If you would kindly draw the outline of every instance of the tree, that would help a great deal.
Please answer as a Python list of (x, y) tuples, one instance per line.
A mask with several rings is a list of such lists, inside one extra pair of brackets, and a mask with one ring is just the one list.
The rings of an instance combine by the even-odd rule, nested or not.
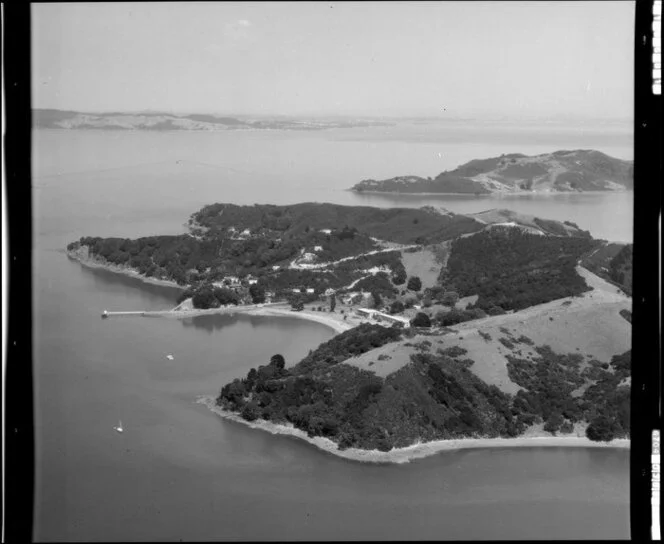
[(428, 315), (420, 311), (411, 321), (411, 326), (416, 327), (431, 327), (431, 321)]
[(244, 407), (241, 412), (241, 417), (248, 421), (253, 421), (259, 418), (261, 414), (261, 410), (256, 403), (252, 401), (252, 402), (247, 403)]
[(414, 291), (419, 291), (422, 287), (421, 279), (419, 277), (415, 276), (411, 276), (408, 280), (407, 287), (409, 290)]
[(239, 302), (239, 298), (237, 294), (233, 290), (226, 288), (222, 288), (216, 287), (213, 291), (215, 297), (221, 306), (222, 305), (232, 304), (237, 305)]
[(610, 442), (615, 436), (615, 424), (605, 416), (598, 416), (590, 422), (586, 430), (586, 437), (593, 441), (599, 441)]
[(290, 305), (291, 303), (291, 308), (296, 311), (300, 311), (304, 309), (304, 305), (301, 299), (297, 298), (295, 298), (291, 300)]
[(564, 422), (561, 412), (555, 412), (550, 415), (545, 424), (543, 428), (544, 431), (549, 432), (555, 435), (558, 430), (560, 429)]
[(458, 301), (459, 297), (458, 293), (453, 291), (449, 291), (444, 293), (441, 300), (442, 304), (450, 307), (454, 307)]
[(256, 284), (252, 284), (249, 288), (249, 292), (252, 298), (253, 303), (256, 304), (265, 303), (265, 291), (263, 287)]
[(279, 369), (284, 369), (285, 365), (285, 361), (284, 357), (280, 354), (276, 354), (271, 357), (270, 361), (270, 365), (274, 366)]
[(382, 304), (382, 299), (379, 294), (379, 293), (375, 291), (371, 293), (373, 300), (375, 309), (376, 308), (380, 308)]
[(407, 277), (405, 271), (400, 271), (396, 273), (395, 273), (392, 278), (392, 283), (395, 285), (403, 285), (406, 281)]
[(396, 300), (390, 305), (390, 313), (394, 315), (403, 312), (405, 308), (403, 302)]
[(332, 294), (330, 297), (330, 312), (334, 312), (335, 311), (336, 303), (336, 298), (335, 294)]
[(212, 288), (208, 285), (203, 287), (195, 293), (192, 297), (192, 303), (195, 308), (204, 309), (219, 307), (220, 303), (215, 294)]

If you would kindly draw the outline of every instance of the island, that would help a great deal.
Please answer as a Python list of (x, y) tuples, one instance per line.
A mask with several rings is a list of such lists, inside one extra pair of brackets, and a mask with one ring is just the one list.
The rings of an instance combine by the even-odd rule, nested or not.
[(476, 214), (456, 214), (442, 208), (380, 208), (313, 203), (242, 206), (222, 203), (207, 205), (190, 217), (187, 234), (134, 239), (83, 237), (67, 246), (67, 255), (87, 266), (99, 266), (150, 281), (165, 282), (183, 289), (178, 306), (168, 314), (183, 317), (205, 313), (239, 313), (294, 316), (326, 323), (338, 334), (299, 361), (287, 361), (278, 353), (221, 388), (219, 394), (199, 399), (222, 417), (272, 432), (298, 436), (334, 454), (359, 460), (399, 462), (453, 447), (540, 445), (606, 445), (628, 447), (630, 432), (632, 245), (598, 240), (572, 222), (559, 222), (497, 208)]
[(450, 171), (442, 172), (435, 177), (401, 176), (383, 180), (368, 179), (359, 182), (350, 189), (356, 192), (381, 192), (409, 194), (468, 194), (485, 195), (489, 194), (578, 192), (597, 191), (624, 191), (633, 189), (633, 162), (614, 158), (595, 150), (561, 150), (556, 152), (532, 156), (517, 154), (506, 154), (493, 158), (473, 160)]

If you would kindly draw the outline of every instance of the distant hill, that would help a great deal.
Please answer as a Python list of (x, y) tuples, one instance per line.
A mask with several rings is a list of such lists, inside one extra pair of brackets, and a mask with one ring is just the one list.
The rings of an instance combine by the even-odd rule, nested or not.
[(561, 151), (529, 157), (522, 154), (510, 154), (487, 159), (469, 161), (451, 171), (444, 171), (434, 178), (424, 178), (416, 176), (403, 176), (379, 181), (371, 179), (360, 181), (351, 190), (358, 192), (439, 193), (481, 194), (524, 192), (534, 192), (538, 193), (631, 190), (633, 186), (633, 162), (614, 158), (595, 150)]
[(211, 131), (244, 129), (261, 130), (320, 130), (334, 128), (350, 128), (364, 126), (386, 126), (392, 123), (368, 120), (326, 121), (300, 119), (271, 119), (243, 120), (231, 117), (202, 114), (177, 115), (163, 112), (123, 112), (89, 113), (52, 109), (33, 109), (33, 128), (52, 129), (84, 129), (169, 131), (176, 130)]

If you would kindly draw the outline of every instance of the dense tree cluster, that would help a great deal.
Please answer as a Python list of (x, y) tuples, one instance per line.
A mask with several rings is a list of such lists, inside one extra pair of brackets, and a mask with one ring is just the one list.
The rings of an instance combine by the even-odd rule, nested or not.
[(282, 239), (301, 236), (308, 228), (310, 232), (316, 232), (322, 229), (338, 229), (342, 225), (350, 229), (356, 228), (359, 234), (400, 243), (414, 243), (418, 238), (432, 243), (451, 239), (459, 235), (480, 230), (481, 226), (477, 221), (464, 215), (441, 214), (429, 209), (401, 208), (378, 208), (359, 206), (347, 206), (324, 203), (304, 203), (284, 206), (266, 205), (242, 206), (218, 203), (206, 206), (191, 216), (190, 225), (209, 237), (224, 232), (231, 226), (239, 230), (249, 229), (253, 232), (277, 232)]
[(422, 284), (421, 279), (417, 276), (411, 276), (408, 280), (407, 285), (407, 289), (411, 290), (416, 292), (421, 290), (422, 286)]
[(387, 298), (392, 298), (396, 295), (396, 290), (392, 284), (388, 276), (385, 272), (379, 272), (374, 275), (369, 276), (362, 279), (355, 284), (354, 290), (363, 291), (377, 294)]
[(443, 311), (436, 313), (435, 320), (436, 325), (443, 327), (451, 326), (463, 322), (486, 317), (487, 314), (480, 308), (471, 308), (465, 310), (457, 309), (453, 309), (447, 312)]
[[(587, 433), (588, 437), (594, 440), (610, 440), (615, 437), (630, 436), (630, 414), (629, 410), (630, 388), (622, 382), (631, 375), (631, 352), (615, 356), (610, 363), (602, 363), (594, 360), (584, 364), (583, 356), (576, 354), (561, 355), (554, 352), (547, 346), (534, 348), (539, 355), (531, 360), (508, 356), (508, 372), (510, 379), (522, 387), (514, 399), (512, 411), (521, 427), (544, 421), (547, 431), (554, 433), (569, 425), (582, 421), (590, 422)], [(572, 395), (572, 391), (579, 391), (586, 386), (582, 395)]]
[(496, 228), (453, 241), (446, 269), (441, 273), (441, 285), (446, 286), (453, 285), (461, 296), (480, 295), (476, 305), (489, 313), (495, 313), (495, 306), (507, 310), (518, 310), (534, 305), (582, 293), (589, 289), (582, 277), (576, 273), (575, 266), (582, 255), (597, 246), (598, 242), (587, 238), (538, 236), (515, 228)]
[(431, 321), (428, 315), (422, 312), (418, 312), (414, 318), (410, 322), (411, 326), (416, 327), (431, 327)]

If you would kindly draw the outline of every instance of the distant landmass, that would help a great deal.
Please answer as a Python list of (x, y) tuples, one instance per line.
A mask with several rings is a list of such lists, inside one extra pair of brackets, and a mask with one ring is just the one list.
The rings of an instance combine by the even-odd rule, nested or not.
[(551, 153), (532, 156), (520, 154), (508, 154), (493, 158), (473, 160), (450, 171), (443, 172), (434, 178), (426, 178), (415, 176), (403, 176), (382, 180), (367, 179), (356, 184), (351, 190), (358, 192), (369, 192), (479, 194), (530, 192), (534, 193), (604, 191), (621, 191), (633, 189), (633, 162), (614, 158), (595, 150), (562, 150)]
[(177, 130), (201, 131), (240, 130), (322, 130), (336, 128), (349, 128), (375, 126), (389, 126), (393, 124), (382, 121), (362, 119), (341, 120), (277, 119), (269, 119), (245, 120), (232, 117), (207, 114), (192, 114), (180, 115), (158, 112), (142, 112), (136, 113), (126, 112), (88, 113), (73, 111), (50, 109), (34, 109), (32, 113), (33, 119), (33, 127), (47, 129), (86, 129), (170, 131)]

